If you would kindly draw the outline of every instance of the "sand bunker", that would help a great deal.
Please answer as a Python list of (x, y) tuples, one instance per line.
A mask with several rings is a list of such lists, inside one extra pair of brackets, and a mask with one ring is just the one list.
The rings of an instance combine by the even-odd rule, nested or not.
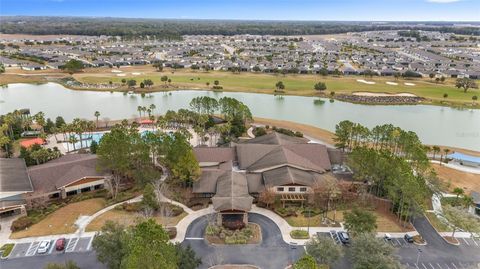
[(415, 84), (413, 83), (403, 83), (407, 86), (415, 86)]
[(409, 93), (398, 93), (394, 94), (388, 93), (381, 93), (363, 92), (355, 92), (351, 94), (353, 95), (362, 96), (376, 97), (379, 96), (397, 96), (412, 97), (416, 97), (416, 95)]
[(394, 85), (394, 86), (398, 85), (398, 83), (387, 81), (386, 84), (390, 85)]
[(110, 72), (115, 73), (122, 73), (122, 71), (118, 70), (113, 70)]
[(371, 85), (376, 83), (372, 81), (368, 81), (361, 79), (362, 80), (357, 80), (357, 82), (358, 82)]
[(124, 74), (117, 74), (117, 76), (122, 77), (127, 76)]

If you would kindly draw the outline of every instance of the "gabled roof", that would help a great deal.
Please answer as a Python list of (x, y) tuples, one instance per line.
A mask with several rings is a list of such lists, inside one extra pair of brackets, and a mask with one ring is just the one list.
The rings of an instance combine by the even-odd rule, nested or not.
[(238, 210), (245, 211), (249, 211), (252, 205), (253, 199), (249, 194), (247, 180), (245, 174), (237, 172), (227, 171), (217, 179), (216, 193), (212, 200), (213, 207), (217, 211)]
[(237, 155), (240, 169), (244, 169), (248, 171), (262, 171), (277, 167), (279, 166), (288, 165), (308, 170), (316, 171), (322, 173), (331, 169), (331, 166), (326, 146), (319, 144), (299, 144), (277, 145), (256, 145), (249, 144), (245, 145), (237, 145)]
[(298, 137), (294, 137), (283, 134), (277, 132), (273, 132), (268, 134), (250, 139), (242, 143), (249, 144), (260, 144), (277, 145), (298, 144), (307, 143), (308, 139)]
[(33, 192), (33, 186), (30, 177), (29, 177), (24, 159), (16, 158), (0, 158), (0, 192)]
[(70, 184), (85, 177), (98, 177), (106, 175), (96, 169), (97, 162), (97, 156), (90, 154), (72, 154), (70, 155), (66, 155), (54, 160), (41, 165), (34, 166), (29, 168), (28, 171), (34, 186), (35, 192), (51, 192)]

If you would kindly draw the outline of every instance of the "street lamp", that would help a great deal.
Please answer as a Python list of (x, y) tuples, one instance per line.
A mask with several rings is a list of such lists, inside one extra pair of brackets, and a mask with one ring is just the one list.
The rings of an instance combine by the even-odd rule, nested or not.
[(420, 256), (420, 255), (422, 251), (419, 247), (418, 249), (417, 256), (416, 264), (418, 268), (418, 264)]

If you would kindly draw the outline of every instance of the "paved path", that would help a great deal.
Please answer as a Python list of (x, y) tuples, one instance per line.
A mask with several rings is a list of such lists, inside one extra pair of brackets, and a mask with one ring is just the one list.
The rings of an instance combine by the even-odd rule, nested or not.
[(247, 131), (247, 135), (251, 138), (255, 138), (255, 135), (253, 133), (253, 128), (255, 127), (250, 127)]
[(106, 212), (111, 210), (115, 208), (116, 206), (127, 203), (132, 203), (139, 202), (143, 199), (143, 194), (132, 199), (117, 203), (109, 206), (98, 211), (92, 215), (88, 216), (80, 216), (75, 223), (75, 224), (78, 228), (76, 232), (76, 233), (80, 233), (80, 234), (85, 232), (85, 228), (97, 217), (105, 213)]

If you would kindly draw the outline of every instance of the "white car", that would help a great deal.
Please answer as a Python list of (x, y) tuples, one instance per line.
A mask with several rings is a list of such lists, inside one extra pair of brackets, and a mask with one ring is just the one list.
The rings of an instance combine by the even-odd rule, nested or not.
[(50, 243), (51, 243), (49, 240), (45, 240), (40, 243), (38, 248), (37, 251), (38, 254), (43, 254), (47, 253), (50, 247)]

